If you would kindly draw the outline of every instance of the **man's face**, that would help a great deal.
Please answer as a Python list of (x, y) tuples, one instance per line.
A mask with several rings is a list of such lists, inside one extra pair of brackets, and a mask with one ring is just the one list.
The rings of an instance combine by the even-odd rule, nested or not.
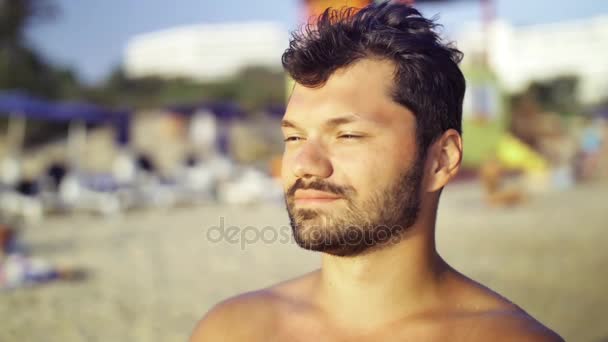
[(420, 203), (420, 188), (423, 166), (417, 155), (415, 132), (415, 118), (411, 112), (391, 99), (394, 66), (391, 62), (372, 59), (364, 59), (346, 68), (336, 71), (322, 87), (310, 88), (296, 85), (282, 123), (285, 145), (282, 168), (282, 177), (287, 208), (296, 241), (304, 248), (344, 256), (356, 255), (399, 236), (403, 230), (415, 222)]

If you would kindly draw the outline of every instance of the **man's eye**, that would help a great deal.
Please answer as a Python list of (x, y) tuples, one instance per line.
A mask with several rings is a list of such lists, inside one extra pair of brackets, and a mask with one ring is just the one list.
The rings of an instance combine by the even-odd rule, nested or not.
[(339, 136), (340, 139), (348, 139), (348, 140), (352, 139), (356, 139), (361, 138), (361, 136), (352, 134), (344, 134)]
[(303, 138), (298, 136), (292, 136), (285, 138), (284, 141), (287, 142), (293, 142), (303, 140)]

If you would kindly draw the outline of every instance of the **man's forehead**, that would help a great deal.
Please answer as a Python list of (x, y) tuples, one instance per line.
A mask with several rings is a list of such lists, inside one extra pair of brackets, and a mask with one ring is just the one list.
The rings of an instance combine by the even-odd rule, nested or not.
[(373, 59), (363, 59), (348, 66), (335, 70), (324, 83), (314, 87), (309, 87), (296, 83), (292, 92), (291, 100), (297, 103), (308, 99), (328, 97), (332, 98), (341, 97), (345, 97), (351, 100), (359, 98), (380, 100), (385, 99), (389, 100), (394, 87), (394, 74), (395, 68), (393, 63), (389, 61)]
[(301, 92), (295, 88), (288, 105), (283, 120), (292, 123), (312, 122), (323, 123), (334, 121), (338, 122), (342, 124), (353, 122), (378, 121), (381, 119), (379, 115), (383, 110), (376, 110), (375, 106), (370, 104), (364, 105), (357, 105), (356, 101), (345, 99), (339, 96), (316, 96), (316, 94), (308, 94), (305, 88)]
[(300, 86), (297, 84), (295, 84), (291, 92), (288, 100), (288, 104), (292, 106), (296, 106), (301, 105), (304, 100), (305, 102), (305, 98), (301, 92), (302, 91), (296, 90)]
[(309, 87), (296, 83), (290, 97), (285, 118), (290, 121), (318, 119), (324, 121), (338, 116), (357, 115), (363, 121), (383, 122), (391, 120), (393, 115), (403, 116), (407, 109), (396, 103), (392, 97), (393, 77), (394, 68), (392, 63), (378, 60), (363, 60), (333, 73), (325, 83), (317, 87)]

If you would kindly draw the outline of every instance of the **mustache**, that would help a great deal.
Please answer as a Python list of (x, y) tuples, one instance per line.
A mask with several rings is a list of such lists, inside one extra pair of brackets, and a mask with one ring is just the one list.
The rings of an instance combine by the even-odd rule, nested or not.
[(293, 198), (297, 190), (316, 190), (331, 193), (336, 195), (345, 197), (354, 193), (355, 192), (354, 188), (347, 186), (341, 186), (334, 184), (317, 180), (312, 181), (305, 184), (304, 179), (298, 178), (294, 183), (288, 190), (286, 193), (287, 197)]

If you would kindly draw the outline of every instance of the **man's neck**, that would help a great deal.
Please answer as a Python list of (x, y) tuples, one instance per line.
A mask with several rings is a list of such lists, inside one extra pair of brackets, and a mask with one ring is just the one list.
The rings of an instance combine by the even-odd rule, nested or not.
[(439, 285), (443, 274), (448, 268), (441, 258), (436, 254), (433, 234), (415, 231), (397, 244), (355, 257), (340, 257), (324, 254), (322, 260), (322, 267), (317, 288), (318, 303), (329, 316), (339, 324), (372, 328), (395, 319), (421, 312), (436, 305), (439, 299)]

